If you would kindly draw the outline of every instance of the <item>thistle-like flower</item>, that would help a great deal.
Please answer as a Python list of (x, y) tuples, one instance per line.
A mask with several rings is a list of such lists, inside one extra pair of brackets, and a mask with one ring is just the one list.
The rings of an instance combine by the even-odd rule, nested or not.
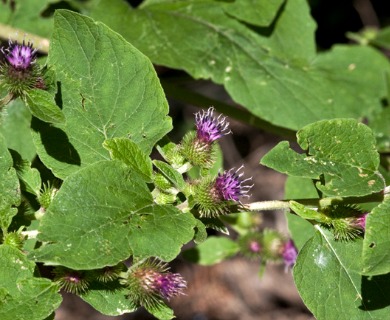
[(1, 47), (0, 50), (4, 57), (4, 61), (0, 63), (0, 84), (4, 86), (8, 90), (11, 95), (21, 95), (25, 90), (44, 86), (40, 68), (36, 63), (37, 49), (34, 49), (31, 42), (19, 44), (10, 40), (7, 47)]
[(120, 274), (120, 273), (124, 271), (125, 265), (122, 263), (120, 263), (114, 266), (107, 266), (98, 270), (95, 271), (95, 276), (97, 280), (105, 283), (113, 281), (119, 278)]
[(198, 205), (201, 216), (210, 217), (219, 216), (217, 215), (227, 213), (229, 206), (235, 203), (239, 203), (239, 197), (249, 197), (248, 192), (254, 186), (247, 183), (252, 179), (249, 178), (242, 180), (243, 173), (238, 172), (244, 167), (242, 166), (234, 172), (234, 168), (219, 174), (215, 179), (211, 180), (207, 177), (194, 188), (195, 192), (194, 197), (195, 201)]
[(30, 68), (36, 61), (36, 57), (37, 49), (34, 49), (32, 43), (28, 42), (26, 46), (25, 41), (20, 45), (17, 42), (13, 43), (10, 39), (8, 48), (1, 48), (1, 51), (4, 55), (9, 64), (13, 66), (16, 69), (21, 70), (25, 70)]
[(193, 165), (209, 168), (211, 167), (215, 160), (215, 147), (214, 149), (215, 142), (223, 136), (231, 133), (228, 122), (226, 122), (226, 118), (221, 115), (214, 117), (214, 108), (210, 107), (207, 111), (202, 111), (195, 114), (196, 132), (190, 132), (185, 135), (180, 145), (180, 154), (189, 162)]
[(361, 216), (357, 217), (356, 222), (356, 223), (361, 229), (365, 231), (366, 227), (366, 217), (367, 219), (368, 212), (364, 213)]
[(261, 256), (263, 249), (263, 237), (261, 232), (249, 232), (249, 233), (239, 237), (238, 239), (238, 243), (240, 247), (240, 252), (245, 256), (249, 258), (254, 259), (261, 257)]
[(154, 287), (164, 299), (169, 300), (173, 297), (183, 294), (183, 291), (187, 286), (186, 282), (180, 274), (167, 272), (163, 273), (157, 275), (154, 280)]
[(86, 271), (73, 270), (65, 267), (59, 266), (54, 269), (54, 281), (58, 282), (61, 288), (67, 292), (75, 294), (79, 294), (83, 293), (88, 289), (89, 283), (89, 278)]
[(15, 248), (22, 249), (24, 242), (25, 238), (21, 233), (20, 231), (13, 231), (15, 232), (10, 232), (3, 235), (3, 244), (4, 244), (15, 247)]
[(249, 197), (249, 195), (247, 194), (253, 185), (245, 184), (252, 179), (248, 178), (242, 181), (243, 172), (239, 173), (239, 171), (244, 167), (242, 166), (234, 172), (234, 168), (231, 169), (222, 173), (218, 173), (218, 175), (215, 181), (214, 189), (216, 193), (217, 192), (221, 199), (225, 200), (229, 200), (238, 201), (241, 196)]
[(196, 125), (197, 131), (196, 130), (198, 140), (204, 142), (202, 143), (210, 144), (222, 137), (224, 135), (231, 133), (229, 129), (229, 124), (226, 120), (226, 117), (219, 115), (216, 119), (213, 114), (215, 108), (211, 107), (206, 111), (199, 112), (195, 114)]
[(293, 240), (289, 239), (283, 246), (282, 255), (286, 268), (288, 269), (290, 268), (295, 264), (298, 253), (298, 251), (294, 244)]
[(335, 240), (346, 241), (355, 239), (360, 236), (364, 235), (366, 217), (367, 213), (364, 213), (361, 209), (354, 205), (339, 204), (335, 204), (324, 208), (320, 210), (322, 217), (321, 225), (326, 228), (332, 231), (334, 235)]
[(175, 296), (182, 295), (184, 290), (187, 286), (186, 282), (180, 274), (168, 272), (168, 268), (166, 264), (160, 262), (148, 260), (128, 270), (124, 275), (121, 283), (127, 286), (129, 290), (128, 297), (136, 307), (143, 306), (147, 308), (152, 308), (156, 307), (164, 301), (162, 300), (169, 300)]

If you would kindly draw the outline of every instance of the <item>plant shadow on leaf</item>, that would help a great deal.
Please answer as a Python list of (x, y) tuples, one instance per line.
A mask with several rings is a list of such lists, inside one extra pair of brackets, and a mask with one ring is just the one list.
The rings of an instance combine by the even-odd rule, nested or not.
[(267, 26), (255, 26), (245, 22), (241, 21), (241, 23), (245, 24), (248, 28), (260, 35), (264, 37), (269, 37), (274, 33), (276, 26), (277, 23), (286, 6), (286, 2), (284, 2), (280, 7), (277, 12), (271, 24)]
[(124, 289), (124, 287), (120, 284), (118, 280), (114, 280), (109, 282), (104, 283), (96, 281), (91, 282), (91, 283), (88, 288), (88, 291), (93, 291), (91, 290), (99, 291), (103, 291), (106, 293), (113, 293), (119, 290), (119, 291)]
[(361, 291), (362, 295), (362, 304), (359, 308), (363, 310), (370, 311), (374, 310), (383, 309), (390, 306), (390, 273), (387, 274), (376, 276), (369, 277), (365, 276), (362, 277)]
[(76, 165), (81, 165), (81, 159), (77, 151), (74, 147), (70, 142), (65, 132), (59, 128), (53, 126), (38, 119), (33, 117), (31, 124), (32, 129), (40, 134), (44, 148), (48, 155), (61, 162)]

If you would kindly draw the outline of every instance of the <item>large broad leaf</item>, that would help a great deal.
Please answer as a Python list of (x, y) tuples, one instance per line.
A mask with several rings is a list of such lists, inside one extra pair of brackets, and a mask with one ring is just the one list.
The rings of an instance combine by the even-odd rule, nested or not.
[(0, 133), (0, 228), (6, 230), (9, 226), (11, 222), (12, 218), (17, 212), (15, 206), (19, 205), (20, 201), (20, 191), (18, 178), (15, 169), (11, 166), (13, 166), (13, 161), (11, 156), (7, 148), (6, 142), (3, 136)]
[(115, 264), (126, 259), (132, 254), (142, 257), (156, 256), (164, 260), (171, 260), (177, 256), (182, 245), (192, 239), (196, 222), (190, 214), (183, 214), (173, 207), (161, 207), (153, 204), (153, 200), (143, 176), (132, 168), (118, 161), (101, 161), (80, 170), (65, 180), (60, 190), (51, 204), (42, 220), (40, 229), (39, 240), (45, 242), (43, 246), (31, 254), (33, 259), (51, 264), (60, 264), (75, 269), (93, 269)]
[(371, 213), (367, 216), (366, 223), (365, 236), (363, 244), (363, 274), (368, 275), (376, 275), (390, 273), (390, 253), (389, 249), (390, 243), (390, 198), (386, 197), (384, 202), (377, 207), (373, 209)]
[(362, 246), (362, 240), (351, 242), (337, 242), (333, 240), (333, 235), (329, 232), (319, 229), (315, 236), (301, 250), (294, 268), (294, 279), (299, 292), (304, 302), (318, 320), (337, 319), (343, 320), (358, 319), (386, 319), (390, 312), (390, 275), (367, 278), (360, 275), (361, 262), (360, 257)]
[(143, 175), (146, 181), (150, 181), (151, 183), (153, 169), (152, 168), (152, 162), (150, 158), (143, 152), (137, 144), (130, 140), (126, 138), (115, 138), (104, 141), (103, 145), (110, 153), (111, 158), (121, 161), (130, 167), (131, 167)]
[[(380, 99), (385, 95), (384, 72), (389, 69), (389, 63), (386, 58), (376, 51), (368, 47), (337, 46), (329, 52), (316, 55), (314, 37), (315, 24), (310, 16), (307, 1), (301, 0), (288, 0), (281, 8), (272, 24), (267, 28), (252, 29), (240, 20), (252, 20), (251, 15), (243, 10), (236, 11), (239, 19), (229, 11), (250, 4), (247, 0), (243, 6), (237, 2), (205, 1), (194, 0), (153, 2), (138, 9), (132, 9), (124, 1), (102, 0), (92, 13), (94, 17), (106, 23), (123, 35), (149, 57), (154, 63), (185, 70), (195, 78), (211, 78), (215, 83), (223, 84), (233, 99), (244, 106), (254, 114), (276, 125), (293, 129), (298, 129), (305, 125), (319, 120), (340, 117), (360, 118), (364, 116), (370, 116), (381, 107)], [(253, 3), (253, 13), (271, 1), (264, 0)]]
[(35, 264), (27, 259), (25, 255), (17, 249), (3, 244), (0, 248), (0, 292), (1, 297), (0, 302), (0, 318), (3, 320), (40, 320), (44, 319), (52, 313), (59, 305), (61, 301), (61, 297), (58, 293), (59, 288), (48, 279), (34, 278), (33, 275)]
[(267, 26), (271, 24), (281, 6), (286, 0), (271, 0), (265, 1), (253, 0), (241, 1), (235, 1), (228, 6), (226, 6), (226, 12), (231, 15), (238, 19), (254, 25), (261, 26)]
[(376, 149), (376, 142), (372, 132), (368, 127), (351, 119), (337, 119), (326, 121), (320, 121), (307, 126), (298, 132), (297, 136), (299, 145), (305, 150), (307, 154), (301, 154), (289, 149), (289, 142), (282, 142), (261, 159), (262, 164), (289, 175), (319, 180), (323, 179), (322, 183), (317, 182), (317, 186), (326, 196), (362, 196), (381, 191), (385, 185), (383, 177), (378, 171), (379, 161), (379, 155)]
[(49, 92), (43, 90), (37, 89), (31, 89), (25, 93), (25, 101), (26, 105), (29, 109), (32, 115), (43, 121), (55, 124), (61, 124), (65, 122), (65, 118), (63, 114), (59, 108), (55, 103), (54, 98)]
[(91, 305), (97, 310), (103, 314), (113, 316), (121, 315), (125, 313), (129, 313), (135, 311), (135, 307), (131, 306), (131, 302), (126, 296), (128, 292), (128, 289), (122, 286), (116, 281), (109, 283), (94, 283), (90, 286), (88, 291), (80, 295), (83, 300), (87, 302)]
[(0, 132), (5, 138), (8, 148), (16, 151), (20, 154), (22, 158), (27, 160), (32, 161), (36, 154), (31, 134), (30, 126), (31, 124), (31, 114), (24, 104), (19, 98), (10, 102), (9, 104), (1, 114), (0, 127)]
[(64, 178), (81, 167), (100, 160), (109, 159), (109, 152), (101, 145), (106, 139), (117, 137), (127, 137), (139, 145), (143, 152), (149, 154), (155, 143), (171, 129), (171, 120), (167, 117), (168, 106), (163, 92), (151, 62), (141, 53), (122, 38), (104, 25), (84, 16), (60, 9), (55, 15), (55, 21), (48, 62), (56, 72), (56, 78), (60, 85), (62, 109), (66, 119), (66, 124), (53, 127), (37, 120), (33, 122), (34, 135), (37, 151), (42, 161), (59, 177)]

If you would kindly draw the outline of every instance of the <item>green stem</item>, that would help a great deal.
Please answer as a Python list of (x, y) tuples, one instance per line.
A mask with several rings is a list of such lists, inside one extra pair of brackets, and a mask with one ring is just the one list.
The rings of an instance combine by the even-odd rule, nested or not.
[(49, 50), (49, 45), (50, 43), (48, 39), (39, 36), (34, 34), (29, 33), (24, 30), (0, 23), (0, 38), (6, 40), (18, 41), (20, 43), (24, 41), (29, 41), (33, 43), (34, 47), (38, 49), (42, 53), (47, 54)]
[(382, 202), (384, 198), (390, 196), (390, 186), (388, 186), (381, 192), (372, 194), (367, 196), (361, 197), (348, 197), (344, 198), (338, 197), (318, 199), (298, 199), (280, 200), (264, 201), (256, 202), (244, 205), (244, 210), (255, 211), (282, 210), (289, 210), (290, 206), (289, 202), (292, 200), (304, 205), (318, 208), (328, 206), (332, 204), (338, 203), (349, 204), (369, 203)]

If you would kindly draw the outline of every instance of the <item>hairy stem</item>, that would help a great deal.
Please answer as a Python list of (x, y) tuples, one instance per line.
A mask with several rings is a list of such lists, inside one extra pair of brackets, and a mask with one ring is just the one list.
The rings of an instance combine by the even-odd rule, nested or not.
[(256, 202), (244, 205), (244, 209), (251, 211), (257, 211), (280, 210), (289, 210), (290, 206), (290, 201), (293, 200), (303, 205), (315, 207), (315, 208), (322, 207), (337, 203), (350, 204), (369, 203), (382, 202), (384, 198), (390, 196), (390, 186), (386, 186), (382, 192), (372, 194), (367, 196), (361, 197), (348, 197), (344, 198), (338, 197), (334, 197), (319, 199), (298, 199), (280, 200), (264, 201)]

